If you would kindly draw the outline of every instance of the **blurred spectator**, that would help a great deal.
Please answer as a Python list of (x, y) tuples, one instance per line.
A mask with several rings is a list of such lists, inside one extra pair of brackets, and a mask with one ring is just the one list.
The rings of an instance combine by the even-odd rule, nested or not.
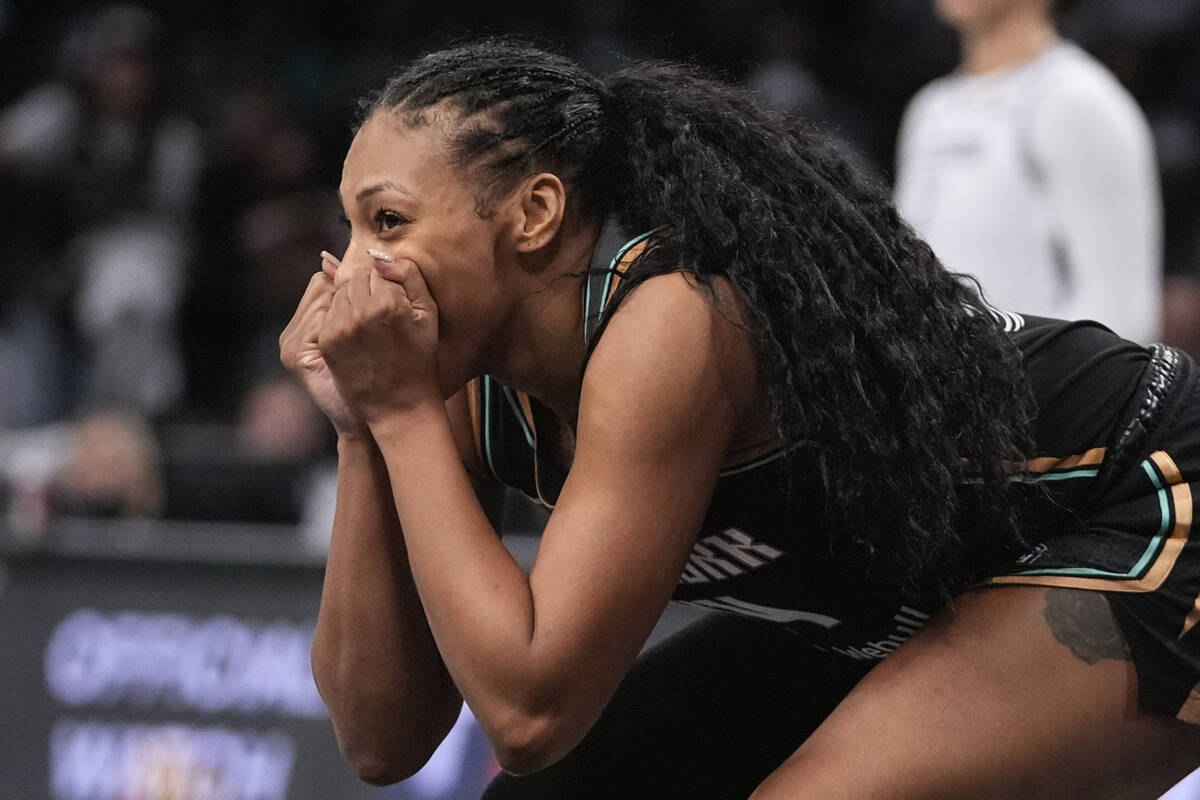
[(160, 447), (154, 432), (141, 418), (127, 413), (99, 412), (73, 422), (0, 432), (0, 493), (3, 497), (3, 528), (15, 536), (33, 540), (45, 533), (55, 514), (136, 518), (155, 517), (161, 512), (165, 499), (164, 471)]
[(184, 346), (189, 382), (189, 410), (198, 418), (233, 420), (244, 397), (259, 381), (280, 374), (277, 339), (312, 273), (318, 269), (320, 250), (338, 250), (346, 235), (338, 225), (333, 176), (316, 177), (317, 149), (312, 139), (267, 84), (233, 91), (226, 99), (214, 134), (215, 154), (202, 187), (199, 216), (203, 230), (182, 311)]
[(246, 451), (262, 459), (274, 459), (304, 462), (321, 454), (327, 439), (328, 422), (312, 402), (306, 392), (288, 376), (281, 376), (273, 380), (264, 381), (253, 388), (245, 399), (237, 425), (238, 441)]
[(978, 276), (989, 300), (1011, 310), (1062, 318), (1093, 318), (1131, 339), (1149, 343), (1159, 336), (1161, 305), (1161, 203), (1151, 135), (1137, 103), (1101, 65), (1077, 46), (1058, 37), (1049, 0), (936, 0), (937, 13), (960, 36), (961, 70), (927, 85), (908, 106), (898, 142), (897, 199), (902, 212), (925, 237), (948, 268)]
[(53, 486), (59, 473), (70, 458), (74, 447), (74, 427), (64, 424), (9, 431), (0, 430), (0, 493), (3, 497), (4, 522), (3, 531), (22, 539), (34, 540), (45, 532), (50, 518)]
[[(219, 205), (223, 222), (205, 266), (194, 277), (186, 315), (196, 410), (193, 422), (170, 425), (167, 434), (168, 515), (193, 519), (230, 519), (277, 523), (303, 522), (328, 537), (329, 500), (320, 489), (334, 441), (330, 424), (280, 366), (277, 341), (311, 275), (318, 269), (321, 249), (339, 250), (347, 234), (339, 227), (333, 191), (306, 188), (312, 148), (303, 135), (271, 113), (260, 129), (272, 133), (262, 145), (226, 151), (237, 157), (224, 165), (230, 180), (240, 172), (245, 180), (232, 192), (228, 186), (209, 200)], [(286, 145), (290, 155), (269, 167), (270, 144)]]
[(67, 513), (109, 517), (153, 517), (160, 513), (164, 500), (164, 488), (157, 442), (149, 427), (134, 415), (105, 412), (86, 417), (75, 426), (71, 454), (56, 478), (53, 492), (55, 509)]
[(1197, 291), (1200, 280), (1200, 176), (1200, 48), (1200, 0), (1097, 0), (1076, 4), (1064, 20), (1064, 29), (1102, 59), (1138, 98), (1147, 115), (1155, 140), (1163, 191), (1166, 276), (1163, 307), (1163, 341), (1187, 349), (1194, 357), (1200, 357), (1200, 314)]
[(762, 101), (776, 108), (813, 121), (824, 121), (827, 115), (823, 93), (816, 77), (808, 66), (808, 53), (811, 48), (812, 26), (804, 24), (799, 11), (794, 9), (777, 9), (763, 15), (759, 29), (760, 47), (758, 62), (744, 83), (758, 93)]
[(0, 313), (0, 339), (4, 340), (0, 409), (5, 425), (18, 426), (43, 423), (80, 409), (117, 407), (150, 416), (166, 413), (180, 397), (183, 387), (182, 365), (175, 338), (175, 314), (182, 291), (189, 232), (189, 217), (202, 158), (198, 131), (186, 117), (169, 106), (160, 57), (161, 30), (156, 16), (134, 6), (109, 6), (69, 33), (62, 45), (62, 77), (31, 89), (0, 113), (0, 188), (22, 198), (2, 231), (10, 245), (1, 266), (10, 289)]

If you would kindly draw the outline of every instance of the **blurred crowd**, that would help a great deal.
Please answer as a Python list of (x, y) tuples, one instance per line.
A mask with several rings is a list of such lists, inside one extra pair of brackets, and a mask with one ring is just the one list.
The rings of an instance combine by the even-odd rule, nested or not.
[[(904, 107), (924, 83), (955, 68), (956, 38), (935, 16), (930, 0), (855, 2), (720, 0), (649, 4), (604, 0), (504, 4), (387, 2), (289, 4), (260, 0), (232, 6), (187, 1), (141, 6), (0, 0), (0, 254), (0, 506), (11, 529), (35, 536), (57, 514), (304, 523), (319, 531), (330, 513), (332, 431), (278, 364), (277, 338), (325, 248), (338, 253), (345, 240), (334, 192), (360, 97), (383, 83), (393, 69), (427, 48), (480, 33), (516, 33), (564, 49), (601, 72), (641, 56), (687, 59), (757, 91), (765, 102), (803, 116), (844, 140), (863, 168), (890, 183), (895, 173), (895, 141)], [(1163, 198), (1164, 337), (1197, 352), (1200, 340), (1200, 113), (1200, 0), (1077, 0), (1061, 3), (1061, 31), (1099, 59), (1133, 95), (1150, 123)]]

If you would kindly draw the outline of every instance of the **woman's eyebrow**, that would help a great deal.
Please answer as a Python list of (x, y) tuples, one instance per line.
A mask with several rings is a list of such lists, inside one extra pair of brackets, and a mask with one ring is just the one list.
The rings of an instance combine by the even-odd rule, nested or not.
[(407, 195), (412, 196), (411, 192), (401, 185), (389, 180), (385, 180), (367, 187), (359, 191), (356, 196), (356, 202), (360, 202), (367, 197), (385, 190), (393, 190)]

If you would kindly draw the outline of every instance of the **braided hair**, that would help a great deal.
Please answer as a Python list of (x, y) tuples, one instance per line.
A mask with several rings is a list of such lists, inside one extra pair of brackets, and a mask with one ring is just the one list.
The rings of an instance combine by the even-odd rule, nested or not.
[(1030, 400), (1018, 353), (972, 285), (943, 269), (930, 249), (898, 215), (885, 188), (854, 170), (831, 142), (798, 121), (760, 108), (747, 93), (675, 64), (642, 63), (601, 79), (564, 57), (517, 42), (491, 39), (425, 55), (362, 103), (362, 121), (378, 113), (394, 113), (407, 125), (427, 124), (444, 114), (451, 161), (481, 184), (477, 211), (485, 216), (493, 201), (535, 172), (552, 171), (564, 181), (575, 208), (586, 219), (614, 218), (629, 232), (666, 228), (632, 266), (611, 307), (650, 276), (682, 270), (703, 283), (718, 275), (731, 282), (748, 311), (749, 325), (765, 369), (772, 416), (784, 441), (804, 444), (794, 478), (818, 485), (831, 549), (854, 544), (884, 576), (950, 593), (970, 578), (961, 571), (966, 547), (1020, 541), (1008, 480), (1029, 446)]

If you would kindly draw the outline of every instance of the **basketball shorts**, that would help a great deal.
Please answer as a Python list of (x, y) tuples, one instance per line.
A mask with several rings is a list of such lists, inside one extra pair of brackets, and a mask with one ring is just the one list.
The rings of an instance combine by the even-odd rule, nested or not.
[(1033, 472), (1051, 493), (1071, 498), (1037, 546), (988, 580), (988, 584), (1021, 584), (1103, 591), (1127, 643), (1137, 672), (1139, 704), (1144, 708), (1200, 725), (1200, 535), (1195, 531), (1194, 500), (1200, 490), (1200, 386), (1195, 365), (1185, 353), (1157, 344), (1143, 377), (1106, 446), (1058, 459), (1037, 459)]

